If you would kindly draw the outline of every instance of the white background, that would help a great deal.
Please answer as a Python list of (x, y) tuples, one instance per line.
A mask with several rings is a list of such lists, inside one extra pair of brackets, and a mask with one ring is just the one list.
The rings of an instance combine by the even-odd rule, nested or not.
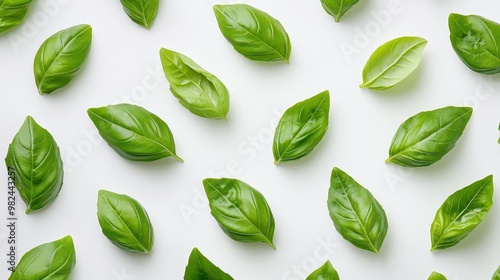
[[(435, 213), (444, 200), (455, 191), (489, 174), (499, 175), (500, 147), (497, 143), (500, 117), (500, 76), (484, 76), (471, 71), (459, 60), (450, 45), (447, 21), (449, 13), (476, 14), (500, 22), (498, 0), (473, 1), (443, 0), (436, 1), (384, 0), (359, 1), (337, 24), (322, 8), (319, 0), (251, 0), (245, 1), (279, 19), (289, 33), (293, 47), (290, 64), (253, 62), (235, 52), (219, 31), (212, 9), (216, 1), (162, 0), (157, 18), (149, 31), (130, 21), (118, 1), (37, 0), (24, 25), (0, 37), (0, 103), (0, 150), (5, 156), (9, 144), (27, 115), (33, 116), (38, 123), (50, 131), (60, 146), (65, 167), (64, 186), (57, 200), (45, 210), (26, 216), (23, 202), (18, 203), (18, 256), (37, 245), (72, 234), (77, 252), (77, 263), (71, 279), (133, 280), (182, 279), (190, 252), (195, 245), (213, 262), (236, 279), (301, 279), (329, 259), (343, 279), (426, 279), (433, 270), (440, 271), (450, 279), (467, 280), (489, 279), (500, 263), (500, 207), (495, 204), (484, 222), (456, 247), (431, 253), (429, 229)], [(86, 109), (121, 102), (135, 103), (157, 114), (168, 123), (174, 135), (178, 153), (186, 162), (180, 163), (170, 158), (151, 163), (130, 162), (120, 157), (100, 138), (86, 113)], [(427, 168), (407, 169), (384, 164), (392, 137), (401, 122), (419, 112), (450, 105), (474, 106), (474, 113), (465, 132), (454, 149), (439, 162)], [(276, 219), (275, 250), (265, 244), (246, 244), (233, 241), (222, 232), (209, 212), (201, 182), (205, 177), (233, 176), (248, 183), (264, 193)], [(389, 220), (389, 231), (379, 255), (358, 249), (341, 238), (329, 217), (326, 204), (330, 172), (337, 165), (371, 191), (385, 209)], [(204, 119), (192, 114), (175, 101), (161, 72), (158, 51), (162, 47), (182, 52), (222, 80), (230, 91), (231, 105), (228, 122)], [(329, 129), (324, 139), (309, 156), (293, 163), (274, 166), (271, 141), (274, 128), (284, 109), (326, 89), (330, 90), (332, 102)], [(89, 61), (71, 85), (51, 95), (41, 96), (36, 89), (32, 68), (34, 55), (43, 41), (57, 31), (81, 23), (87, 23), (93, 26), (93, 42)], [(114, 246), (102, 235), (96, 216), (97, 191), (102, 188), (130, 195), (142, 203), (150, 215), (155, 231), (155, 244), (151, 255), (133, 255)], [(370, 55), (378, 46), (391, 39), (406, 35), (420, 36), (429, 40), (420, 66), (411, 76), (389, 91), (359, 90), (362, 68)], [(1, 278), (6, 279), (6, 226), (0, 228)], [(6, 220), (7, 171), (2, 171), (1, 211)]]

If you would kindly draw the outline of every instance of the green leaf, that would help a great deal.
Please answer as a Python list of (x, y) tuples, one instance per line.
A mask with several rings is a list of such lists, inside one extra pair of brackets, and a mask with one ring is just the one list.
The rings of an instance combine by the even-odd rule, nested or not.
[(377, 253), (379, 252), (388, 230), (388, 221), (384, 210), (378, 202), (369, 191), (362, 186), (346, 173), (338, 168), (334, 166), (331, 176), (331, 182), (327, 201), (330, 216), (334, 224), (337, 231), (341, 234), (343, 238), (359, 248)]
[(500, 41), (500, 24), (476, 15), (469, 15), (467, 16), (453, 13), (449, 15), (448, 22), (450, 33), (450, 38), (451, 44), (456, 53), (463, 63), (469, 67), (473, 71), (485, 74), (495, 74), (500, 72), (500, 50), (498, 46)]
[(64, 87), (70, 83), (75, 77), (86, 61), (91, 48), (92, 34), (92, 27), (86, 24), (81, 24), (60, 31), (54, 34), (44, 41), (37, 52), (34, 61), (34, 72), (36, 85), (40, 94), (49, 94), (56, 90)]
[(280, 22), (265, 12), (246, 4), (228, 4), (224, 5), (214, 5), (213, 9), (217, 20), (219, 28), (223, 35), (233, 46), (236, 51), (249, 59), (259, 61), (273, 61), (282, 60), (289, 63), (291, 51), (291, 45), (289, 37), (286, 31)]
[(216, 219), (223, 231), (232, 239), (241, 242), (264, 242), (275, 248), (273, 241), (275, 227), (275, 223), (273, 215), (269, 206), (263, 195), (258, 191), (244, 182), (236, 179), (223, 178), (219, 179), (209, 178), (202, 181), (207, 195), (212, 216)]
[(33, 1), (31, 0), (0, 0), (0, 34), (8, 31), (24, 22), (25, 19), (28, 13)]
[(499, 266), (492, 277), (491, 280), (500, 280), (500, 266)]
[(91, 108), (87, 110), (89, 116), (99, 131), (100, 134), (109, 145), (121, 156), (127, 159), (137, 161), (152, 161), (171, 156), (182, 162), (183, 160), (176, 155), (175, 145), (173, 136), (168, 126), (164, 121), (154, 114), (139, 106), (128, 104), (118, 104), (104, 107), (95, 108)]
[(440, 273), (436, 272), (432, 272), (428, 279), (429, 280), (447, 280), (447, 278), (443, 275)]
[(326, 261), (323, 265), (316, 270), (311, 273), (306, 279), (307, 280), (338, 280), (340, 279), (338, 274), (330, 262), (331, 261)]
[[(500, 124), (499, 122), (498, 130), (500, 131)], [(499, 137), (498, 142), (500, 145), (500, 139)]]
[(438, 210), (431, 226), (431, 240), (432, 246), (431, 251), (443, 249), (451, 247), (457, 244), (466, 237), (484, 220), (493, 204), (492, 198), (494, 189), (493, 182), (493, 176), (491, 175), (473, 183), (449, 196)]
[(214, 119), (225, 119), (229, 109), (229, 94), (227, 89), (223, 83), (215, 76), (205, 70), (188, 57), (180, 53), (163, 48), (160, 51), (160, 56), (165, 76), (170, 84), (170, 89), (172, 93), (179, 101), (182, 105), (194, 114), (202, 117)]
[(184, 280), (234, 280), (234, 278), (229, 275), (216, 266), (209, 260), (196, 248), (194, 248), (191, 253), (189, 259), (188, 264), (185, 270)]
[(14, 271), (8, 279), (9, 280), (63, 280), (69, 279), (72, 271), (76, 263), (76, 255), (74, 245), (71, 236), (67, 236), (63, 238), (49, 243), (47, 243), (40, 245), (30, 250), (23, 255)]
[(366, 63), (363, 70), (363, 82), (359, 87), (364, 88), (383, 90), (389, 89), (411, 74), (419, 66), (423, 51), (428, 41), (419, 37), (400, 37), (385, 43), (375, 50)]
[(44, 208), (54, 201), (58, 195), (63, 185), (63, 164), (61, 159), (59, 147), (50, 133), (45, 129), (36, 123), (32, 117), (28, 116), (9, 146), (7, 155), (5, 161), (7, 168), (13, 168), (15, 171), (15, 185), (22, 199), (27, 204), (26, 212), (27, 214)]
[(462, 134), (472, 114), (473, 109), (469, 107), (452, 107), (450, 106), (428, 111), (421, 112), (411, 117), (402, 123), (393, 138), (389, 151), (389, 157), (385, 163), (391, 162), (402, 166), (411, 167), (419, 167), (428, 166), (438, 161), (452, 149)]
[(98, 191), (97, 213), (98, 219), (103, 233), (113, 244), (126, 251), (136, 253), (144, 253), (149, 254), (152, 249), (154, 241), (154, 233), (152, 225), (148, 215), (146, 211), (138, 201), (124, 194), (119, 194), (104, 190)]
[(334, 17), (336, 22), (339, 22), (342, 16), (357, 3), (358, 3), (359, 0), (321, 0), (321, 3), (323, 7), (327, 13)]
[(148, 29), (150, 28), (157, 14), (159, 5), (159, 0), (120, 0), (123, 6), (124, 11), (129, 17), (132, 21)]
[(324, 136), (328, 128), (330, 103), (329, 91), (324, 91), (310, 98), (300, 102), (287, 109), (281, 118), (276, 128), (273, 143), (273, 154), (276, 165), (282, 162), (297, 160), (309, 154), (318, 144)]

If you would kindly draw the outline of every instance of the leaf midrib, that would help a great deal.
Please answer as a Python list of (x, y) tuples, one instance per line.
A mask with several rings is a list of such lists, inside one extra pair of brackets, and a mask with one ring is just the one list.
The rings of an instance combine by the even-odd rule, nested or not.
[(143, 0), (139, 0), (142, 10), (142, 19), (144, 24), (147, 29), (149, 29), (149, 27), (150, 27), (146, 17), (146, 10), (145, 5)]

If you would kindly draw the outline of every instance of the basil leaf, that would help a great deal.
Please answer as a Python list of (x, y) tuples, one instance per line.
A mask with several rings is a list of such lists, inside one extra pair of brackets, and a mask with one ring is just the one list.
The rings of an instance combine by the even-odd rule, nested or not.
[(60, 31), (54, 34), (44, 41), (37, 52), (34, 61), (34, 72), (36, 85), (40, 94), (49, 94), (56, 90), (66, 86), (72, 81), (83, 66), (87, 58), (91, 48), (92, 34), (92, 27), (86, 24), (81, 24)]
[(32, 117), (28, 116), (10, 144), (5, 161), (7, 167), (14, 168), (16, 178), (15, 185), (22, 199), (26, 204), (26, 214), (40, 210), (46, 207), (56, 199), (63, 185), (63, 164), (61, 159), (59, 147), (50, 133), (45, 129), (36, 123)]
[(338, 280), (340, 279), (338, 274), (336, 270), (335, 270), (330, 262), (331, 261), (326, 261), (321, 267), (311, 273), (306, 279), (307, 280)]
[[(500, 124), (499, 122), (498, 130), (500, 131)], [(497, 141), (500, 145), (500, 137)]]
[(447, 280), (447, 278), (443, 275), (440, 273), (436, 272), (432, 272), (428, 279), (429, 280)]
[(146, 211), (138, 201), (126, 195), (114, 193), (106, 190), (99, 190), (98, 194), (97, 211), (98, 220), (103, 233), (113, 244), (126, 251), (136, 253), (144, 253), (149, 254), (152, 249), (154, 241), (154, 233), (152, 225), (148, 215)]
[(491, 280), (500, 280), (500, 266), (499, 266), (492, 277)]
[(137, 161), (152, 161), (171, 156), (182, 162), (183, 160), (176, 155), (174, 139), (172, 134), (168, 126), (164, 121), (154, 114), (139, 106), (128, 104), (119, 104), (96, 108), (91, 108), (87, 110), (89, 116), (99, 131), (100, 134), (109, 145), (121, 156), (127, 159)]
[(269, 206), (263, 195), (258, 191), (244, 182), (236, 179), (223, 178), (219, 179), (209, 178), (202, 181), (207, 195), (212, 216), (216, 219), (223, 231), (232, 239), (241, 242), (265, 242), (275, 249), (273, 242), (275, 223), (273, 215)]
[(191, 253), (189, 259), (188, 264), (185, 270), (184, 280), (234, 280), (234, 278), (229, 275), (216, 266), (209, 260), (196, 248), (194, 248)]
[(456, 53), (463, 63), (469, 67), (473, 71), (485, 74), (495, 74), (500, 72), (500, 51), (498, 47), (498, 42), (500, 42), (500, 24), (477, 15), (469, 15), (467, 16), (453, 13), (449, 15), (448, 22), (450, 33), (450, 38), (451, 44)]
[(24, 21), (28, 13), (31, 6), (32, 0), (12, 0), (8, 1), (2, 0), (0, 6), (0, 34), (6, 32), (19, 25)]
[(273, 154), (276, 165), (282, 162), (297, 160), (309, 154), (323, 138), (328, 128), (330, 103), (329, 91), (324, 91), (310, 98), (300, 102), (287, 109), (281, 118), (276, 128), (273, 143)]
[(359, 87), (364, 88), (384, 90), (392, 87), (411, 74), (419, 66), (423, 51), (428, 41), (419, 37), (400, 37), (387, 42), (375, 50), (366, 63), (363, 70), (363, 82)]
[(448, 248), (457, 244), (462, 240), (485, 219), (493, 203), (492, 199), (493, 195), (493, 176), (490, 175), (482, 179), (471, 184), (449, 196), (438, 210), (431, 226), (431, 236), (432, 246), (431, 251)]
[(36, 279), (51, 280), (65, 280), (70, 278), (70, 275), (76, 263), (76, 255), (74, 245), (71, 236), (67, 236), (61, 239), (48, 243), (42, 244), (30, 250), (23, 255), (14, 271), (8, 279), (9, 280), (32, 280)]
[(463, 132), (472, 114), (473, 109), (469, 107), (452, 107), (451, 106), (429, 111), (421, 112), (411, 117), (401, 124), (393, 138), (389, 151), (389, 157), (385, 163), (391, 162), (402, 166), (411, 167), (417, 167), (428, 166), (438, 161), (453, 148)]
[(186, 56), (177, 52), (163, 48), (159, 51), (165, 76), (170, 84), (170, 90), (183, 106), (196, 115), (207, 118), (218, 119), (225, 119), (229, 109), (229, 94), (227, 89), (223, 83), (216, 77), (202, 68), (192, 60)]
[(339, 22), (341, 18), (344, 14), (346, 12), (354, 6), (360, 0), (321, 0), (321, 3), (323, 7), (327, 13), (334, 17), (336, 22)]
[(129, 17), (132, 21), (148, 29), (150, 28), (157, 14), (159, 5), (159, 0), (120, 0), (123, 6), (124, 11)]
[(331, 174), (331, 182), (327, 202), (330, 216), (336, 229), (344, 238), (355, 246), (359, 248), (377, 253), (379, 252), (388, 230), (388, 221), (384, 210), (372, 194), (341, 169), (334, 167)]
[(246, 4), (228, 4), (224, 5), (214, 5), (213, 9), (217, 20), (219, 28), (223, 35), (233, 46), (236, 51), (249, 59), (259, 61), (272, 61), (283, 60), (288, 64), (291, 52), (291, 45), (289, 37), (286, 31), (280, 22), (265, 12)]

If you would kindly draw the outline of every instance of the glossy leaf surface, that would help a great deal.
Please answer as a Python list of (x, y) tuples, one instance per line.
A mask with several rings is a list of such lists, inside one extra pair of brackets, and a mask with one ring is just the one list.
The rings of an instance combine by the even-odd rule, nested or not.
[(8, 31), (24, 22), (32, 4), (33, 0), (2, 0), (0, 3), (0, 34)]
[(86, 24), (81, 24), (60, 31), (54, 34), (44, 41), (37, 52), (34, 61), (34, 72), (36, 85), (40, 94), (49, 94), (56, 90), (64, 87), (70, 83), (84, 65), (91, 49), (92, 33), (92, 27)]
[(431, 228), (431, 240), (432, 246), (431, 251), (448, 248), (457, 244), (471, 233), (486, 217), (493, 204), (492, 200), (494, 191), (493, 180), (493, 176), (491, 175), (473, 183), (449, 196), (438, 210), (432, 223)]
[(327, 13), (334, 17), (336, 22), (339, 22), (342, 16), (357, 3), (358, 3), (359, 0), (321, 0), (321, 3), (323, 7)]
[(329, 119), (330, 101), (329, 92), (325, 91), (310, 98), (300, 102), (287, 109), (281, 118), (276, 128), (273, 143), (273, 154), (276, 165), (282, 162), (297, 160), (309, 154), (318, 144), (323, 138), (328, 128)]
[(288, 63), (291, 52), (291, 43), (287, 32), (279, 21), (265, 12), (246, 4), (227, 4), (225, 5), (214, 5), (213, 9), (221, 32), (226, 39), (231, 43), (236, 51), (246, 57), (252, 60), (263, 61), (272, 61), (281, 60)]
[(73, 269), (76, 264), (76, 255), (74, 245), (71, 236), (67, 236), (63, 238), (49, 243), (47, 243), (40, 245), (30, 250), (23, 255), (14, 271), (8, 279), (9, 280), (65, 280), (69, 279)]
[(177, 52), (162, 48), (160, 51), (160, 56), (165, 76), (170, 84), (170, 90), (183, 106), (194, 114), (202, 117), (216, 119), (225, 119), (229, 109), (229, 94), (227, 89), (223, 83), (215, 76), (202, 68), (187, 56)]
[(450, 106), (428, 111), (421, 112), (411, 117), (402, 123), (398, 129), (392, 140), (389, 151), (389, 157), (385, 163), (391, 162), (402, 166), (411, 167), (417, 167), (428, 166), (438, 161), (445, 155), (452, 150), (456, 143), (463, 133), (474, 109), (467, 107), (452, 107)]
[(428, 41), (419, 37), (411, 37), (407, 36), (394, 39), (382, 45), (374, 51), (366, 63), (363, 70), (363, 82), (359, 87), (382, 90), (391, 88), (411, 74), (417, 68), (420, 63), (423, 51)]
[(36, 123), (32, 117), (28, 116), (10, 144), (5, 162), (7, 167), (15, 169), (15, 185), (22, 199), (26, 204), (26, 213), (40, 210), (46, 207), (56, 199), (62, 187), (64, 172), (59, 147), (50, 133), (45, 129)]
[(183, 160), (176, 155), (176, 150), (173, 136), (168, 126), (164, 121), (154, 114), (139, 106), (124, 103), (122, 104), (112, 105), (96, 108), (91, 108), (87, 110), (89, 116), (99, 131), (104, 140), (121, 156), (127, 159), (137, 161), (152, 161), (171, 156), (182, 162)]
[(124, 250), (135, 253), (150, 253), (152, 249), (154, 241), (154, 231), (148, 215), (146, 211), (138, 201), (126, 195), (103, 190), (98, 191), (97, 213), (98, 219), (103, 233), (112, 243)]
[(372, 194), (341, 169), (334, 167), (332, 171), (330, 187), (328, 195), (328, 207), (330, 215), (336, 229), (344, 238), (355, 246), (362, 249), (378, 253), (382, 245), (388, 230), (388, 221), (384, 210)]
[(123, 6), (124, 11), (129, 17), (132, 21), (148, 29), (151, 27), (152, 23), (157, 15), (159, 4), (159, 0), (120, 0)]
[(463, 63), (473, 71), (485, 74), (495, 74), (500, 72), (500, 50), (499, 46), (500, 38), (500, 24), (477, 15), (462, 15), (453, 13), (449, 15), (448, 22), (450, 33), (450, 38), (451, 44), (456, 53)]
[(224, 178), (219, 179), (209, 178), (202, 181), (207, 195), (212, 216), (216, 219), (222, 229), (228, 236), (234, 240), (242, 242), (264, 242), (275, 248), (273, 242), (275, 226), (274, 218), (270, 208), (263, 195), (258, 191), (244, 182), (236, 179)]
[(316, 270), (311, 273), (306, 279), (307, 280), (340, 280), (339, 276), (337, 272), (332, 265), (330, 261), (326, 261), (323, 265)]
[(185, 270), (184, 280), (235, 280), (231, 276), (223, 271), (215, 265), (208, 259), (196, 248), (194, 248), (191, 253), (189, 259), (188, 264)]

